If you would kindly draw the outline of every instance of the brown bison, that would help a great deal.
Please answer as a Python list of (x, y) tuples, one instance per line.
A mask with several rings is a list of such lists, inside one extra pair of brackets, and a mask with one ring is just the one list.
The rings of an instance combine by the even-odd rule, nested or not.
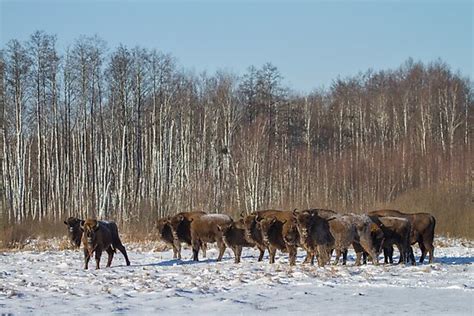
[[(377, 210), (369, 212), (369, 215), (386, 216), (405, 218), (410, 221), (411, 225), (410, 244), (418, 243), (421, 251), (421, 256), (419, 262), (423, 263), (427, 253), (429, 253), (429, 263), (432, 263), (434, 259), (434, 234), (436, 222), (435, 217), (428, 213), (417, 213), (411, 214), (403, 213), (397, 210)], [(414, 260), (413, 252), (411, 250), (410, 256), (413, 256), (412, 260)]]
[[(245, 234), (245, 226), (242, 218), (238, 221), (232, 221), (231, 223), (222, 225), (218, 225), (218, 229), (222, 231), (223, 237), (224, 242), (226, 246), (232, 249), (234, 253), (234, 259), (235, 263), (240, 263), (242, 251), (243, 247), (255, 247), (256, 244), (247, 240)], [(260, 253), (263, 257), (264, 248), (262, 249), (259, 248)]]
[(130, 264), (125, 248), (118, 237), (118, 230), (116, 224), (112, 222), (106, 222), (98, 221), (95, 219), (87, 219), (81, 223), (81, 230), (83, 231), (82, 240), (84, 248), (85, 265), (84, 268), (88, 270), (88, 264), (91, 256), (95, 251), (96, 269), (100, 269), (99, 262), (104, 249), (108, 254), (108, 258), (107, 267), (110, 267), (116, 249), (119, 249), (123, 253), (128, 267)]
[[(166, 222), (171, 228), (173, 239), (174, 247), (180, 251), (181, 247), (181, 243), (183, 242), (190, 246), (192, 245), (191, 230), (190, 231), (191, 222), (195, 219), (207, 213), (200, 211), (194, 211), (192, 212), (182, 212), (168, 218)], [(203, 252), (203, 256), (206, 257), (206, 243), (203, 243), (201, 247)]]
[(268, 216), (271, 216), (282, 212), (278, 210), (262, 210), (251, 213), (243, 218), (245, 229), (245, 233), (246, 239), (250, 242), (254, 243), (260, 251), (258, 261), (262, 261), (264, 255), (264, 251), (267, 247), (263, 240), (262, 234), (257, 220), (261, 220)]
[[(300, 244), (300, 239), (296, 223), (293, 212), (289, 211), (283, 211), (260, 220), (258, 226), (259, 224), (261, 230), (264, 244), (268, 247), (269, 251), (270, 263), (274, 263), (277, 249), (284, 252), (288, 252), (289, 256), (289, 265), (295, 265), (296, 261), (297, 249)], [(307, 258), (311, 255), (309, 252)]]
[(198, 257), (198, 253), (203, 243), (216, 242), (219, 250), (217, 261), (221, 261), (225, 250), (226, 246), (223, 239), (223, 233), (218, 226), (223, 226), (228, 225), (233, 222), (230, 216), (222, 214), (205, 214), (192, 219), (190, 226), (191, 237), (191, 241), (193, 252), (193, 261), (199, 261)]
[[(295, 210), (293, 213), (300, 238), (300, 245), (306, 250), (308, 254), (307, 259), (304, 263), (309, 263), (314, 264), (314, 258), (315, 254), (318, 258), (320, 251), (328, 251), (325, 245), (327, 243), (322, 240), (315, 240), (316, 235), (313, 235), (314, 231), (316, 228), (316, 224), (321, 225), (324, 223), (316, 223), (316, 218), (326, 219), (335, 216), (337, 213), (333, 211), (324, 209), (307, 209), (309, 210), (297, 211)], [(325, 228), (329, 230), (328, 226)]]
[(306, 248), (313, 249), (313, 253), (317, 254), (318, 258), (318, 265), (323, 266), (329, 261), (332, 250), (336, 250), (336, 259), (334, 264), (337, 264), (342, 253), (344, 265), (346, 263), (348, 247), (353, 246), (357, 254), (356, 264), (360, 264), (360, 259), (364, 250), (370, 253), (374, 264), (378, 265), (378, 254), (377, 249), (372, 242), (372, 236), (377, 227), (367, 216), (363, 216), (352, 214), (341, 215), (335, 214), (331, 216), (331, 212), (326, 211), (320, 212), (317, 210), (307, 210), (296, 214), (297, 226), (301, 236), (301, 242)]
[(411, 224), (408, 219), (399, 217), (383, 216), (371, 215), (370, 217), (373, 222), (377, 224), (383, 233), (382, 235), (382, 239), (379, 237), (374, 239), (375, 243), (380, 245), (384, 250), (384, 254), (387, 254), (384, 260), (387, 264), (389, 259), (392, 264), (394, 260), (390, 257), (393, 251), (392, 245), (395, 244), (400, 252), (400, 258), (399, 263), (403, 262), (406, 263), (410, 259), (412, 264), (416, 264), (410, 245)]

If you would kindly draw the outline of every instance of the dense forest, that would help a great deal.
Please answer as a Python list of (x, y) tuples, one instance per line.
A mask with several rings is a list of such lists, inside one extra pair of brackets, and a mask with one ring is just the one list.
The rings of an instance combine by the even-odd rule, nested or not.
[(472, 223), (474, 208), (472, 135), (474, 96), (472, 83), (441, 60), (424, 63), (409, 59), (396, 69), (369, 71), (345, 78), (336, 78), (327, 89), (316, 89), (310, 93), (298, 93), (285, 86), (283, 74), (270, 63), (257, 67), (250, 66), (242, 76), (226, 72), (196, 74), (180, 66), (173, 56), (156, 50), (121, 46), (111, 49), (98, 37), (81, 37), (62, 52), (57, 50), (56, 36), (37, 31), (25, 42), (10, 40), (2, 49), (0, 61), (0, 101), (3, 118), (1, 153), (2, 226), (29, 222), (62, 223), (65, 217), (73, 215), (114, 219), (124, 226), (135, 225), (150, 232), (153, 219), (180, 211), (201, 210), (233, 215), (265, 208), (285, 209), (323, 207), (345, 212), (361, 212), (379, 207), (395, 207), (408, 212), (418, 211), (433, 212), (438, 218), (439, 232), (473, 237)]

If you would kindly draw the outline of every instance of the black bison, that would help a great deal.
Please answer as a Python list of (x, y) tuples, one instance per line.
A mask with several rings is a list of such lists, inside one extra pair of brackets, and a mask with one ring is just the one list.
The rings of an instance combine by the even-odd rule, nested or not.
[[(397, 210), (377, 210), (369, 212), (369, 215), (386, 216), (405, 218), (410, 221), (411, 225), (410, 244), (418, 243), (421, 251), (421, 256), (419, 262), (423, 263), (427, 253), (429, 253), (429, 263), (432, 263), (434, 259), (434, 234), (436, 223), (435, 217), (428, 213), (417, 213), (411, 214), (403, 213)], [(414, 260), (413, 252), (411, 250), (410, 256), (413, 256), (412, 260)]]
[(222, 214), (207, 214), (196, 217), (191, 220), (190, 228), (191, 236), (191, 241), (193, 252), (193, 261), (199, 261), (198, 257), (198, 253), (203, 243), (216, 242), (219, 250), (217, 261), (221, 261), (226, 247), (223, 238), (223, 233), (219, 226), (224, 226), (232, 223), (232, 219), (230, 216)]
[[(234, 263), (240, 263), (242, 251), (243, 247), (255, 247), (256, 245), (255, 243), (247, 240), (245, 234), (245, 227), (243, 219), (238, 220), (240, 221), (232, 221), (231, 223), (222, 225), (218, 225), (219, 230), (221, 230), (223, 234), (223, 238), (225, 245), (233, 250), (234, 254)], [(259, 249), (261, 254), (264, 252), (264, 247), (263, 249)]]
[(64, 221), (64, 223), (68, 228), (68, 237), (70, 242), (73, 247), (79, 248), (81, 244), (82, 235), (82, 231), (80, 227), (81, 225), (84, 221), (78, 218), (74, 217), (69, 217), (68, 219)]
[(98, 221), (95, 219), (88, 219), (81, 222), (80, 228), (83, 233), (82, 236), (82, 241), (84, 248), (85, 265), (84, 268), (88, 270), (88, 262), (95, 251), (96, 269), (99, 269), (100, 259), (103, 251), (105, 250), (108, 254), (108, 258), (107, 267), (110, 267), (116, 248), (121, 251), (125, 258), (128, 267), (130, 264), (125, 248), (122, 244), (118, 236), (118, 230), (116, 224), (112, 222), (106, 222)]
[[(68, 236), (70, 241), (72, 245), (79, 248), (82, 240), (83, 232), (83, 228), (80, 226), (83, 226), (85, 221), (79, 218), (74, 217), (70, 217), (63, 222), (68, 228)], [(112, 242), (112, 246), (114, 250), (118, 249), (124, 256), (128, 266), (130, 264), (127, 253), (120, 239), (117, 226), (115, 222), (111, 221), (99, 221), (103, 226), (107, 227), (111, 234)]]

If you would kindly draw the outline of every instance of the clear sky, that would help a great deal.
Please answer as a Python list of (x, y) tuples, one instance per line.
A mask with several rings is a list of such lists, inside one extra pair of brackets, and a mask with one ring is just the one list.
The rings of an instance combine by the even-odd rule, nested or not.
[(185, 67), (198, 72), (205, 70), (212, 72), (221, 68), (241, 74), (251, 65), (259, 66), (266, 62), (270, 62), (277, 66), (285, 78), (285, 83), (297, 91), (306, 91), (323, 86), (328, 87), (338, 75), (344, 77), (371, 68), (376, 70), (397, 67), (409, 57), (426, 62), (440, 58), (464, 75), (474, 78), (473, 53), (473, 31), (474, 1), (334, 1), (330, 2), (264, 1), (94, 1), (0, 0), (0, 48), (11, 38), (26, 40), (36, 29), (58, 35), (58, 48), (62, 50), (82, 34), (89, 35), (97, 34), (107, 42), (110, 50), (122, 43), (131, 47), (137, 45), (170, 53)]

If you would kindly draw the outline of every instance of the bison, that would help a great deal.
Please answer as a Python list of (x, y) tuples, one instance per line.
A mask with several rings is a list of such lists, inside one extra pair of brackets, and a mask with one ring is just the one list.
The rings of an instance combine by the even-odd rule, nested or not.
[[(232, 249), (234, 253), (234, 263), (240, 263), (241, 255), (243, 247), (255, 247), (256, 245), (255, 243), (247, 240), (245, 234), (245, 227), (243, 219), (238, 220), (240, 221), (232, 221), (231, 223), (222, 225), (218, 225), (218, 229), (222, 231), (223, 237), (224, 242), (226, 246)], [(259, 248), (260, 254), (263, 254), (264, 249)]]
[(344, 265), (346, 263), (347, 255), (347, 249), (351, 246), (353, 246), (357, 254), (356, 264), (360, 264), (360, 259), (364, 250), (370, 253), (374, 264), (378, 264), (378, 256), (377, 249), (373, 243), (371, 237), (374, 231), (378, 229), (376, 225), (368, 217), (352, 214), (340, 215), (336, 213), (326, 210), (322, 212), (315, 210), (307, 210), (296, 214), (296, 219), (298, 230), (301, 236), (301, 243), (305, 245), (305, 248), (312, 249), (314, 253), (318, 255), (318, 265), (323, 266), (329, 261), (331, 250), (336, 249), (336, 259), (334, 264), (337, 264), (342, 253)]
[[(182, 212), (168, 218), (166, 222), (171, 228), (173, 239), (174, 247), (180, 251), (181, 247), (181, 243), (184, 242), (188, 245), (192, 246), (192, 241), (191, 234), (190, 225), (193, 220), (207, 213), (200, 211), (194, 211), (192, 212)], [(206, 257), (206, 243), (203, 243), (201, 247), (203, 252), (203, 256)]]
[(68, 228), (68, 237), (70, 242), (73, 247), (79, 248), (81, 244), (82, 235), (82, 231), (80, 227), (83, 220), (80, 219), (75, 217), (69, 217), (68, 219), (64, 221), (64, 223)]
[(169, 224), (169, 218), (165, 217), (166, 218), (161, 218), (157, 220), (156, 225), (156, 227), (159, 233), (159, 238), (165, 243), (169, 246), (171, 246), (173, 250), (173, 258), (176, 259), (181, 259), (181, 243), (175, 244), (171, 227)]
[[(421, 251), (421, 256), (418, 262), (423, 263), (427, 253), (429, 253), (429, 263), (432, 263), (434, 259), (434, 233), (436, 224), (436, 220), (434, 216), (428, 213), (419, 213), (409, 214), (401, 212), (397, 210), (378, 210), (369, 212), (369, 215), (386, 216), (405, 218), (411, 222), (410, 245), (418, 243)], [(412, 260), (414, 260), (413, 252), (411, 251), (409, 256), (413, 256)]]
[[(300, 242), (300, 237), (298, 232), (296, 219), (294, 218), (295, 210), (293, 212), (287, 211), (283, 211), (271, 216), (265, 218), (260, 221), (259, 224), (262, 234), (264, 243), (268, 246), (270, 257), (270, 263), (274, 263), (276, 251), (278, 249), (282, 251), (287, 251), (289, 254), (289, 261), (290, 265), (294, 265), (296, 262), (297, 246), (303, 246)], [(305, 262), (311, 261), (313, 257), (312, 251), (307, 251), (307, 255)]]
[[(74, 217), (70, 217), (63, 222), (68, 226), (68, 236), (70, 241), (72, 245), (79, 248), (82, 240), (83, 232), (83, 226), (85, 221), (79, 218)], [(100, 221), (98, 222), (107, 227), (111, 234), (112, 240), (112, 246), (114, 250), (118, 249), (123, 254), (128, 265), (130, 264), (127, 253), (120, 239), (117, 226), (115, 222), (111, 221)]]
[(393, 252), (392, 244), (395, 244), (400, 252), (400, 258), (399, 263), (403, 262), (406, 263), (410, 259), (412, 264), (415, 264), (415, 260), (410, 245), (410, 235), (412, 230), (410, 221), (408, 219), (399, 217), (383, 216), (371, 215), (370, 217), (374, 223), (376, 223), (383, 232), (382, 240), (380, 242), (380, 237), (374, 239), (376, 244), (377, 242), (380, 246), (384, 248), (385, 259), (385, 263), (388, 263), (388, 260), (393, 263), (391, 256)]
[(216, 242), (219, 250), (217, 261), (221, 261), (225, 250), (226, 246), (223, 239), (223, 233), (218, 226), (223, 226), (228, 225), (233, 222), (230, 216), (222, 214), (205, 214), (192, 219), (190, 224), (191, 240), (192, 247), (193, 251), (193, 261), (199, 261), (198, 257), (198, 253), (203, 243), (212, 242)]
[(262, 261), (264, 254), (264, 250), (268, 247), (265, 245), (259, 225), (257, 225), (258, 221), (263, 219), (267, 216), (271, 216), (277, 214), (282, 211), (278, 210), (262, 210), (251, 213), (242, 219), (244, 223), (245, 229), (245, 235), (247, 240), (256, 244), (257, 247), (260, 251), (258, 261)]
[(128, 267), (130, 264), (125, 248), (122, 244), (118, 236), (118, 230), (116, 224), (112, 222), (106, 222), (98, 221), (95, 219), (88, 219), (81, 222), (80, 230), (83, 232), (82, 237), (82, 241), (84, 248), (85, 265), (84, 268), (88, 270), (88, 264), (91, 256), (95, 251), (96, 269), (100, 269), (99, 263), (103, 250), (106, 250), (108, 254), (108, 258), (107, 267), (110, 267), (116, 248), (121, 251), (125, 258)]

